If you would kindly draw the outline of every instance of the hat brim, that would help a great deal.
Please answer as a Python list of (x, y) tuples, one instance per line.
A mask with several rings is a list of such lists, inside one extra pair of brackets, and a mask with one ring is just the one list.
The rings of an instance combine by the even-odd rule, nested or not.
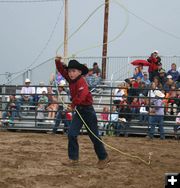
[(155, 94), (157, 97), (164, 98), (165, 96), (165, 94), (160, 91), (156, 91)]
[(82, 72), (81, 75), (86, 75), (89, 71), (89, 69), (84, 65), (80, 63), (75, 60), (71, 60), (66, 68), (68, 69), (66, 70), (71, 69), (77, 69), (81, 71)]

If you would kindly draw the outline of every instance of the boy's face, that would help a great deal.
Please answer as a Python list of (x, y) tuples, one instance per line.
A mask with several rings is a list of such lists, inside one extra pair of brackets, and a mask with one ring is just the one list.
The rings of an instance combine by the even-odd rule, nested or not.
[(82, 71), (77, 69), (68, 69), (68, 75), (72, 81), (73, 80), (75, 79), (82, 74)]

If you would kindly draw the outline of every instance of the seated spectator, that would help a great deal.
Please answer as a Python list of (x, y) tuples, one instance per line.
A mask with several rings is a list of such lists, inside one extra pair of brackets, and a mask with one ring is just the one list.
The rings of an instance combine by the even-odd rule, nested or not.
[(172, 80), (175, 81), (178, 79), (179, 75), (179, 73), (176, 69), (176, 64), (174, 63), (171, 64), (171, 68), (167, 73), (167, 75), (171, 75), (172, 76)]
[(160, 82), (162, 86), (166, 83), (167, 79), (166, 77), (166, 73), (164, 69), (162, 69), (157, 73), (159, 73), (158, 77)]
[(148, 90), (148, 96), (150, 104), (153, 100), (155, 96), (155, 92), (157, 88), (158, 89), (155, 84), (156, 83), (152, 82), (150, 88), (149, 92)]
[(176, 118), (176, 125), (174, 125), (174, 134), (176, 139), (178, 139), (180, 136), (176, 133), (178, 133), (178, 130), (180, 130), (180, 111), (179, 111)]
[(176, 79), (176, 83), (175, 81), (176, 84), (176, 87), (179, 88), (180, 88), (180, 74), (177, 81)]
[(69, 121), (66, 121), (66, 117), (67, 113), (69, 113), (70, 116), (70, 112), (67, 112), (66, 111), (63, 105), (63, 101), (66, 105), (69, 101), (70, 102), (68, 98), (67, 91), (66, 93), (65, 88), (66, 82), (63, 80), (59, 83), (58, 88), (58, 110), (57, 110), (55, 123), (53, 127), (53, 133), (56, 134), (57, 132), (57, 130), (61, 122), (63, 122), (65, 126), (64, 132), (65, 131), (67, 133), (69, 125)]
[(118, 88), (115, 89), (112, 94), (113, 96), (113, 103), (116, 104), (117, 109), (120, 103), (121, 100), (122, 102), (122, 96), (125, 95), (123, 84), (118, 84), (117, 88), (118, 86)]
[(154, 76), (153, 81), (155, 84), (157, 88), (162, 89), (163, 88), (162, 84), (161, 84), (158, 76)]
[(167, 111), (167, 115), (176, 115), (177, 113), (177, 109), (178, 105), (177, 107), (179, 101), (177, 97), (177, 93), (176, 88), (174, 85), (172, 85), (170, 90), (169, 93), (168, 104), (166, 105), (168, 105), (167, 109), (168, 107)]
[(101, 77), (101, 71), (97, 63), (95, 61), (93, 64), (93, 74), (97, 76), (97, 77)]
[(149, 73), (145, 72), (143, 74), (142, 82), (143, 82), (147, 85), (145, 86), (149, 86), (151, 82), (150, 81), (148, 78), (148, 74)]
[(180, 109), (180, 88), (178, 88), (177, 91), (177, 99), (176, 97), (177, 103), (177, 105)]
[(119, 120), (118, 118), (119, 123), (117, 125), (116, 136), (120, 136), (121, 133), (124, 134), (125, 138), (126, 137), (128, 136), (129, 122), (131, 121), (132, 117), (132, 116), (131, 110), (127, 102), (127, 98), (125, 97), (123, 97), (123, 101), (121, 101), (119, 111), (118, 110), (119, 116)]
[(43, 91), (41, 95), (40, 96), (40, 97), (38, 101), (37, 111), (37, 115), (36, 119), (38, 119), (38, 121), (43, 121), (45, 117), (44, 118), (44, 113), (46, 108), (48, 104), (48, 97), (46, 95), (46, 91)]
[(47, 97), (48, 95), (48, 100), (49, 104), (46, 109), (48, 112), (48, 120), (46, 120), (46, 122), (51, 123), (55, 122), (54, 121), (55, 116), (58, 106), (57, 102), (58, 103), (56, 95), (55, 97), (51, 87), (48, 88), (48, 89), (48, 93)]
[(109, 135), (113, 135), (114, 134), (114, 130), (118, 125), (117, 126), (118, 122), (118, 112), (116, 108), (116, 106), (112, 106), (110, 113), (108, 117), (108, 121), (110, 121), (110, 122), (107, 127), (107, 134)]
[(137, 67), (134, 69), (134, 73), (132, 78), (136, 80), (138, 77), (142, 79), (143, 77), (143, 75), (139, 67)]
[(94, 74), (97, 85), (99, 85), (102, 79), (101, 76), (101, 71), (97, 63), (95, 62), (94, 61), (93, 68), (93, 74)]
[(31, 79), (26, 79), (25, 81), (25, 85), (26, 86), (22, 87), (21, 92), (22, 95), (21, 96), (19, 99), (20, 104), (22, 105), (24, 102), (30, 105), (34, 105), (34, 98), (35, 92), (35, 88), (30, 86), (31, 81), (29, 80)]
[(17, 102), (15, 96), (16, 95), (10, 95), (9, 97), (9, 101), (6, 106), (5, 108), (5, 112), (2, 113), (2, 122), (3, 124), (8, 123), (12, 126), (14, 122), (15, 116), (17, 116)]
[(140, 105), (139, 101), (137, 97), (135, 97), (131, 103), (130, 105), (131, 111), (135, 116), (136, 118), (138, 117), (134, 114), (139, 114)]
[(168, 74), (166, 82), (163, 87), (163, 88), (167, 94), (168, 92), (169, 94), (170, 89), (172, 85), (175, 85), (175, 83), (172, 79), (172, 77), (173, 76), (169, 75)]
[(98, 124), (99, 128), (99, 132), (100, 136), (102, 136), (106, 135), (106, 131), (105, 131), (107, 127), (108, 123), (109, 118), (108, 120), (109, 114), (109, 109), (107, 106), (103, 107), (103, 110), (101, 114), (100, 115), (100, 121), (103, 121)]
[(137, 90), (134, 88), (133, 83), (134, 82), (136, 81), (133, 79), (125, 79), (127, 86), (128, 89), (127, 92), (128, 93), (127, 100), (129, 104), (131, 103), (135, 95), (136, 97), (138, 94), (137, 95)]
[(35, 99), (36, 103), (38, 101), (42, 93), (45, 92), (46, 95), (47, 93), (47, 87), (44, 86), (44, 82), (39, 82), (39, 87), (36, 88), (36, 92)]
[(89, 69), (89, 71), (85, 78), (86, 78), (86, 80), (88, 84), (90, 90), (94, 89), (97, 85), (96, 80), (96, 78), (94, 74), (93, 73), (93, 69)]
[(147, 86), (143, 80), (140, 84), (139, 89), (139, 96), (142, 95), (147, 96), (148, 94), (149, 88), (148, 84)]
[(141, 106), (140, 109), (140, 122), (145, 123), (143, 122), (148, 122), (148, 118), (149, 106), (149, 102), (148, 98), (144, 97), (146, 96), (141, 95), (139, 99), (140, 105)]
[(154, 77), (155, 76), (159, 77), (159, 72), (162, 70), (166, 71), (162, 68), (162, 63), (160, 61), (157, 65), (157, 69), (154, 73)]

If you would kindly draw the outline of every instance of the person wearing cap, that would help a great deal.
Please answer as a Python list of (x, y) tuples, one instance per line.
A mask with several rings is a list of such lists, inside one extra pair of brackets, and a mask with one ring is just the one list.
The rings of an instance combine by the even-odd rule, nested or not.
[(21, 92), (23, 101), (27, 101), (25, 102), (29, 101), (31, 105), (32, 103), (33, 105), (33, 96), (35, 93), (35, 88), (30, 86), (31, 82), (30, 79), (26, 79), (25, 81), (25, 85), (26, 86), (22, 87)]
[(149, 78), (151, 82), (153, 81), (153, 77), (156, 76), (158, 68), (158, 63), (162, 62), (161, 61), (161, 58), (159, 57), (158, 52), (159, 51), (155, 50), (151, 53), (151, 55), (147, 60), (150, 64), (148, 70), (149, 74)]
[(68, 155), (69, 159), (67, 162), (63, 162), (63, 165), (69, 166), (73, 166), (78, 164), (79, 156), (79, 146), (77, 138), (84, 123), (83, 123), (82, 119), (85, 121), (89, 128), (96, 136), (96, 137), (90, 133), (88, 129), (87, 131), (88, 133), (90, 138), (93, 143), (96, 154), (99, 160), (98, 163), (98, 168), (102, 169), (107, 166), (110, 160), (109, 161), (108, 155), (102, 142), (96, 138), (97, 136), (100, 140), (98, 129), (97, 121), (97, 117), (94, 109), (92, 103), (93, 105), (93, 100), (92, 95), (89, 90), (88, 87), (87, 82), (86, 82), (84, 77), (88, 72), (88, 68), (74, 59), (69, 61), (68, 66), (64, 65), (61, 61), (61, 57), (56, 57), (55, 60), (56, 67), (57, 69), (67, 81), (69, 83), (69, 87), (71, 96), (72, 104), (68, 106), (67, 110), (72, 111), (76, 108), (76, 112), (74, 113), (71, 125), (69, 129), (68, 136)]
[(177, 80), (180, 74), (179, 73), (176, 69), (176, 64), (174, 63), (171, 64), (171, 69), (167, 72), (167, 76), (168, 75), (172, 76), (172, 80), (175, 81)]
[(166, 83), (167, 79), (166, 77), (166, 73), (165, 69), (161, 68), (158, 72), (158, 74), (159, 80), (162, 85), (162, 86)]
[(18, 98), (17, 112), (19, 115), (20, 118), (21, 116), (20, 112), (19, 114), (20, 108), (20, 106), (24, 103), (28, 104), (29, 105), (34, 105), (34, 98), (35, 92), (35, 88), (30, 86), (31, 82), (30, 79), (26, 78), (25, 82), (25, 86), (22, 87), (21, 91), (21, 95), (19, 99)]
[(149, 86), (151, 82), (148, 77), (148, 73), (147, 72), (143, 72), (143, 75), (142, 82), (144, 82), (146, 86)]
[(155, 130), (155, 126), (157, 125), (159, 126), (160, 134), (160, 139), (165, 139), (164, 130), (164, 109), (163, 98), (165, 97), (164, 92), (163, 94), (160, 90), (156, 90), (154, 91), (155, 97), (152, 99), (151, 100), (149, 112), (149, 124), (150, 130), (149, 128), (148, 138), (152, 139), (154, 138)]
[(56, 115), (55, 123), (53, 128), (53, 132), (51, 133), (56, 134), (57, 132), (57, 130), (61, 121), (64, 122), (65, 127), (63, 127), (67, 129), (69, 127), (66, 127), (67, 123), (66, 125), (65, 114), (66, 113), (64, 108), (63, 105), (62, 100), (66, 105), (69, 101), (68, 99), (67, 92), (65, 90), (65, 88), (64, 88), (66, 84), (65, 80), (61, 80), (59, 83), (58, 88), (58, 109)]
[(35, 102), (37, 102), (41, 96), (44, 91), (47, 95), (47, 87), (44, 86), (44, 82), (42, 81), (40, 82), (39, 83), (39, 87), (36, 88), (36, 90), (34, 98)]

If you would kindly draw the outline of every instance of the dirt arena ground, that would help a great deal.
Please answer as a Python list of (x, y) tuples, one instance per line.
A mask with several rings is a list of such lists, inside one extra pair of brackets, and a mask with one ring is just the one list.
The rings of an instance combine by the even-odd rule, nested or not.
[(97, 160), (91, 143), (88, 136), (79, 136), (80, 150), (80, 165), (76, 167), (66, 167), (61, 164), (61, 162), (67, 159), (67, 137), (64, 135), (59, 135), (55, 136), (41, 133), (24, 133), (0, 132), (0, 188), (81, 188), (140, 188), (164, 188), (164, 174), (168, 172), (180, 172), (180, 142), (170, 139), (163, 141), (157, 139), (150, 141), (143, 137), (141, 138), (131, 137), (127, 138), (121, 137), (103, 137), (104, 141), (121, 150), (141, 157), (146, 160), (148, 159), (148, 153), (153, 151), (152, 162), (150, 167), (137, 160), (126, 157), (114, 151), (107, 149), (112, 162), (103, 170), (98, 169), (96, 165)]

